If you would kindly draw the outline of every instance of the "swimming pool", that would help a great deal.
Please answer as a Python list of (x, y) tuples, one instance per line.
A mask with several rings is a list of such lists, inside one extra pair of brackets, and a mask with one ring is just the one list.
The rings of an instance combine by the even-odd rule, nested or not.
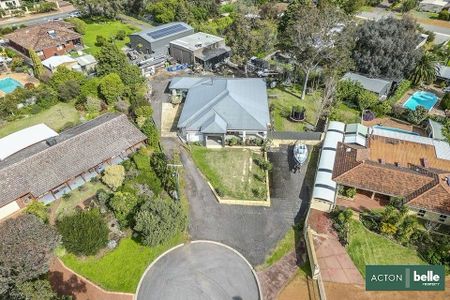
[(403, 107), (413, 110), (415, 110), (418, 105), (422, 106), (429, 111), (430, 110), (431, 110), (438, 100), (438, 97), (433, 93), (425, 91), (416, 91), (403, 105)]
[(409, 134), (414, 135), (419, 135), (418, 133), (410, 131), (397, 128), (392, 127), (388, 127), (379, 125), (376, 125), (372, 127), (375, 128), (376, 128), (389, 131), (393, 131), (396, 132)]
[(8, 77), (1, 80), (0, 81), (0, 90), (7, 94), (12, 92), (18, 87), (22, 87), (22, 84), (13, 78)]

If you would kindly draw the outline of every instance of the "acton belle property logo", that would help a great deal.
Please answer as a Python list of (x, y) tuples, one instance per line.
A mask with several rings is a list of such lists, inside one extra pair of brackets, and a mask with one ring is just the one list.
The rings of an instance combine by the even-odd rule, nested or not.
[(445, 271), (444, 266), (438, 265), (366, 265), (366, 290), (380, 291), (395, 290), (399, 291), (404, 290), (426, 291), (431, 290), (445, 290)]

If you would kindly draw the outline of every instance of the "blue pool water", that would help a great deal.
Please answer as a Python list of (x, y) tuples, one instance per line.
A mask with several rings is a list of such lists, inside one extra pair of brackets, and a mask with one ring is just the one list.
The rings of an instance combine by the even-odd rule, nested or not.
[(397, 128), (383, 126), (377, 125), (376, 125), (372, 127), (377, 128), (385, 130), (397, 132), (409, 134), (414, 135), (419, 135), (419, 134), (414, 132)]
[(8, 77), (1, 80), (0, 81), (0, 91), (1, 89), (5, 94), (13, 92), (17, 87), (22, 87), (22, 84), (16, 80)]
[(435, 105), (438, 100), (438, 97), (433, 93), (425, 91), (417, 91), (404, 103), (403, 107), (413, 110), (415, 110), (418, 105), (422, 106), (429, 111)]

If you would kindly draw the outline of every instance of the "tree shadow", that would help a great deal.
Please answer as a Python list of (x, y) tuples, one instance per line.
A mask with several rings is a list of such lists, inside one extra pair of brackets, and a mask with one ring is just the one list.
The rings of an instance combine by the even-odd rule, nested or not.
[(49, 280), (54, 291), (60, 296), (72, 296), (74, 300), (76, 299), (76, 295), (82, 293), (87, 293), (86, 283), (80, 280), (76, 275), (72, 274), (69, 279), (64, 279), (64, 273), (57, 271), (50, 271), (49, 274)]

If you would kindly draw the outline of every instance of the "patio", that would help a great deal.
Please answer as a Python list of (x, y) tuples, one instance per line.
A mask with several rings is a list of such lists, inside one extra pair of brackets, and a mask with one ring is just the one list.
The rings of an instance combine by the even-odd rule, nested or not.
[(358, 212), (363, 212), (361, 211), (367, 210), (380, 209), (389, 204), (389, 197), (384, 195), (378, 194), (375, 193), (372, 198), (372, 192), (357, 190), (357, 193), (353, 199), (351, 199), (340, 196), (337, 197), (336, 205), (350, 208)]
[(396, 128), (409, 131), (414, 132), (422, 136), (427, 136), (427, 135), (426, 131), (419, 127), (411, 124), (404, 121), (389, 117), (384, 117), (382, 118), (376, 118), (370, 121), (362, 121), (362, 124), (366, 126), (371, 127), (378, 125), (378, 126), (382, 126)]

